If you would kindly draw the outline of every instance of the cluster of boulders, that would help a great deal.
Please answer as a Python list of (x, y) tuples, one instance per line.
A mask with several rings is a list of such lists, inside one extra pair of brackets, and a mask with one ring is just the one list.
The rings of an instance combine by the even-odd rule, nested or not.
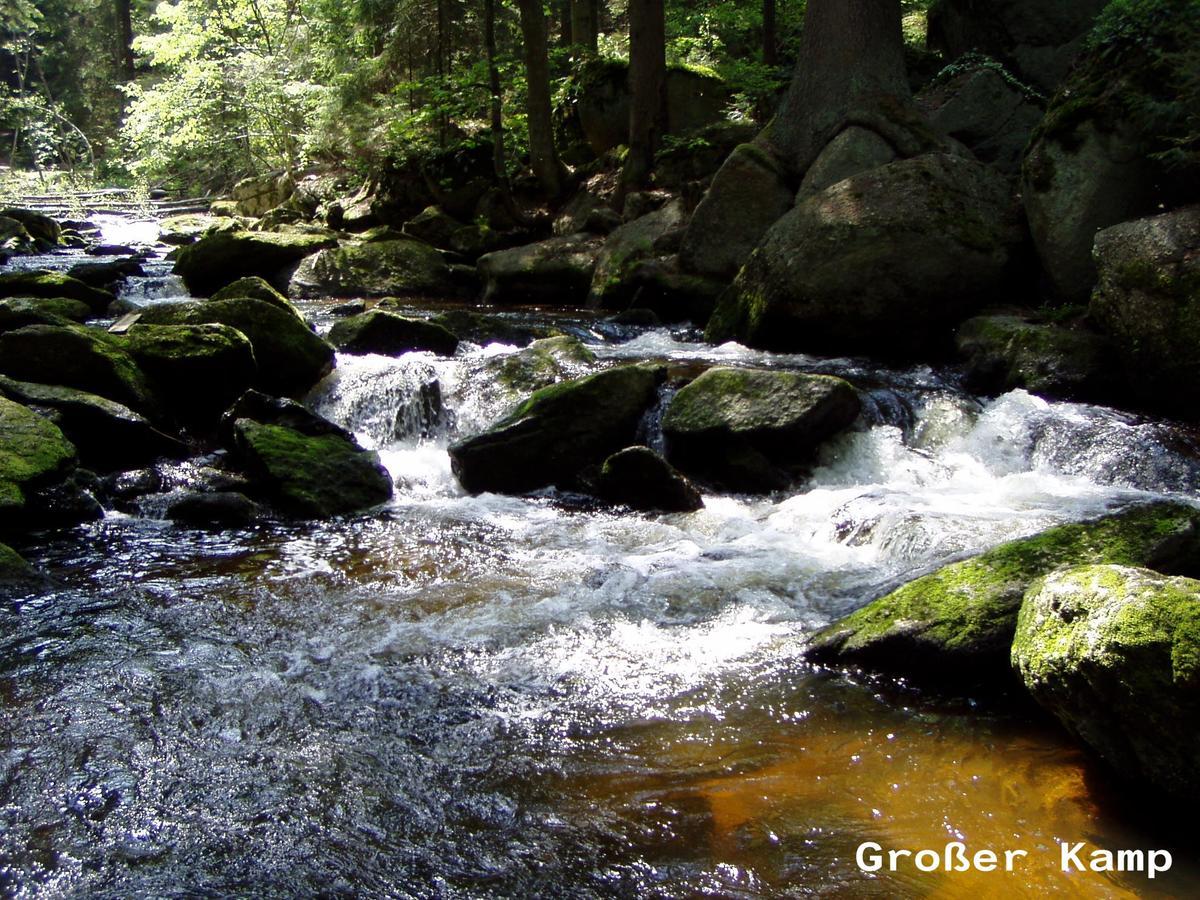
[(1056, 527), (945, 566), (904, 585), (814, 634), (805, 645), (809, 658), (822, 664), (845, 665), (947, 682), (961, 689), (1020, 686), (1128, 781), (1147, 783), (1165, 792), (1200, 798), (1200, 582), (1186, 576), (1200, 575), (1200, 510), (1191, 506), (1160, 502), (1133, 507), (1087, 522)]

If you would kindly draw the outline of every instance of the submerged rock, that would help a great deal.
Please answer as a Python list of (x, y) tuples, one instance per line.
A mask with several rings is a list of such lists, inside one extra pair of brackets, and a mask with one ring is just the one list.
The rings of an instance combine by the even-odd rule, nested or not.
[(310, 388), (334, 367), (334, 349), (294, 315), (270, 303), (249, 297), (221, 300), (195, 301), (150, 306), (144, 309), (141, 320), (145, 324), (178, 325), (223, 324), (242, 332), (250, 340), (257, 365), (256, 385), (269, 392), (290, 395), (302, 393)]
[(60, 482), (73, 471), (77, 463), (76, 449), (65, 437), (60, 429), (50, 421), (16, 402), (0, 397), (0, 512), (5, 513), (2, 528), (7, 529), (17, 525), (16, 515), (24, 510), (31, 490), (43, 486)]
[(424, 295), (445, 296), (455, 294), (457, 289), (443, 256), (431, 246), (416, 240), (402, 239), (365, 243), (354, 243), (324, 250), (303, 261), (292, 276), (287, 289), (292, 297), (379, 297)]
[(810, 462), (819, 444), (853, 424), (862, 407), (856, 390), (848, 383), (836, 377), (769, 370), (712, 368), (681, 389), (668, 406), (662, 425), (670, 461), (687, 473), (733, 491), (765, 492), (790, 486), (798, 468)]
[(66, 298), (86, 304), (94, 315), (102, 315), (116, 298), (112, 293), (91, 286), (67, 275), (43, 270), (28, 270), (17, 272), (0, 274), (0, 297)]
[(1127, 781), (1149, 784), (1177, 800), (1194, 801), (1200, 798), (1200, 581), (1120, 566), (1088, 566), (1052, 573), (1031, 587), (1021, 608), (1011, 658), (1034, 699)]
[(180, 248), (174, 270), (184, 281), (191, 293), (198, 296), (208, 296), (228, 284), (246, 276), (259, 276), (269, 281), (277, 279), (282, 272), (306, 257), (336, 245), (336, 239), (327, 235), (289, 234), (227, 230), (209, 231), (197, 242)]
[(152, 413), (157, 409), (152, 388), (145, 374), (118, 339), (101, 331), (79, 325), (33, 325), (0, 334), (0, 372), (18, 380), (71, 387), (113, 400), (143, 414)]
[(810, 640), (806, 653), (816, 661), (906, 673), (959, 677), (981, 682), (1001, 683), (1012, 679), (1009, 658), (1022, 597), (1035, 580), (1061, 567), (1094, 564), (1142, 566), (1170, 572), (1191, 572), (1200, 558), (1200, 512), (1193, 507), (1164, 502), (1144, 505), (1082, 523), (1055, 527), (1034, 536), (1006, 543), (977, 556), (947, 566), (911, 582), (827, 627)]
[(958, 329), (956, 340), (959, 354), (967, 363), (967, 384), (973, 392), (996, 394), (1020, 388), (1045, 397), (1098, 402), (1112, 402), (1120, 389), (1114, 344), (1102, 335), (1080, 329), (1076, 330), (1050, 324), (1037, 324), (1015, 316), (981, 316), (967, 321)]
[(440, 325), (424, 320), (406, 317), (376, 309), (341, 320), (334, 325), (329, 334), (329, 340), (339, 351), (352, 354), (376, 354), (396, 356), (415, 351), (426, 351), (445, 356), (453, 356), (458, 346), (458, 338)]
[(618, 367), (573, 381), (563, 382), (538, 390), (513, 412), (481, 434), (456, 443), (449, 450), (454, 472), (465, 489), (472, 493), (490, 492), (519, 494), (551, 486), (569, 487), (576, 484), (584, 469), (599, 464), (614, 452), (633, 444), (639, 421), (657, 397), (657, 387), (665, 377), (665, 369), (646, 365)]
[(653, 450), (644, 446), (634, 446), (623, 450), (607, 458), (603, 463), (597, 485), (599, 495), (607, 501), (646, 511), (687, 512), (703, 509), (704, 504), (700, 493), (690, 481)]
[(948, 338), (949, 327), (973, 313), (1003, 287), (1020, 235), (1007, 181), (999, 173), (973, 160), (942, 154), (928, 154), (870, 170), (805, 197), (768, 231), (707, 324), (706, 340), (717, 343), (732, 339), (763, 349), (832, 353), (882, 353), (892, 357), (911, 356)]
[(499, 303), (547, 303), (564, 306), (581, 306), (585, 301), (591, 284), (602, 242), (588, 234), (573, 234), (553, 238), (537, 243), (485, 254), (479, 258), (477, 265), (479, 273), (485, 280), (484, 302)]

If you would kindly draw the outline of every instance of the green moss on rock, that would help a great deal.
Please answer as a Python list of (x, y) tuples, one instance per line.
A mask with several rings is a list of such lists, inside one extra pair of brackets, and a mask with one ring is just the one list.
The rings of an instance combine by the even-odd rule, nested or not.
[(66, 298), (86, 304), (91, 312), (96, 315), (103, 314), (116, 298), (112, 293), (92, 287), (83, 282), (64, 274), (42, 270), (28, 270), (0, 275), (0, 297)]
[(91, 308), (83, 302), (66, 298), (13, 297), (0, 301), (0, 332), (9, 331), (35, 324), (64, 325), (72, 323), (82, 323), (93, 315)]
[(367, 243), (354, 243), (324, 250), (305, 260), (294, 273), (289, 284), (289, 295), (296, 297), (381, 297), (423, 295), (445, 296), (457, 292), (449, 268), (441, 254), (428, 244), (411, 238)]
[(1008, 658), (1022, 597), (1033, 581), (1060, 567), (1098, 563), (1153, 567), (1168, 571), (1192, 571), (1200, 557), (1200, 510), (1179, 504), (1155, 502), (1087, 522), (1056, 527), (1030, 537), (1003, 544), (978, 556), (949, 565), (909, 583), (820, 631), (808, 642), (808, 655), (817, 661), (856, 665), (908, 673), (954, 673), (982, 681), (999, 682), (1010, 677)]
[(247, 276), (260, 276), (267, 279), (275, 278), (282, 270), (319, 251), (334, 246), (337, 240), (327, 235), (285, 234), (271, 232), (215, 231), (207, 234), (197, 242), (181, 248), (176, 259), (175, 272), (182, 277), (190, 292), (198, 296), (207, 296), (230, 283)]
[(4, 397), (0, 397), (0, 508), (15, 512), (24, 505), (24, 489), (55, 482), (65, 477), (75, 466), (77, 459), (75, 448), (56, 425), (25, 407)]
[(212, 295), (211, 299), (215, 301), (246, 297), (256, 299), (273, 305), (303, 320), (303, 316), (287, 298), (268, 283), (264, 278), (257, 276), (248, 276), (237, 280), (223, 287)]
[(15, 550), (0, 542), (0, 586), (17, 582), (25, 582), (33, 579), (36, 575), (35, 571)]

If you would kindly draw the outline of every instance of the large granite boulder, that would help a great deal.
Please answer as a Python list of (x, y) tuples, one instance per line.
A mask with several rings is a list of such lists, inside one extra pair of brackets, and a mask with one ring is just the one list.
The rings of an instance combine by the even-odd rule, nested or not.
[(42, 248), (52, 248), (62, 243), (62, 226), (58, 221), (49, 216), (30, 209), (14, 207), (9, 207), (0, 210), (0, 216), (20, 222), (27, 234), (35, 240)]
[(537, 243), (484, 254), (477, 262), (478, 271), (485, 281), (485, 303), (545, 303), (562, 306), (582, 306), (587, 299), (602, 244), (601, 240), (586, 234), (572, 234), (551, 238)]
[(295, 395), (305, 392), (332, 369), (335, 359), (334, 349), (294, 315), (270, 303), (249, 297), (222, 300), (196, 301), (157, 305), (143, 308), (141, 323), (153, 325), (189, 325), (222, 324), (240, 331), (251, 343), (257, 365), (255, 385), (271, 393)]
[(299, 311), (286, 297), (260, 276), (248, 276), (234, 281), (212, 294), (210, 300), (217, 301), (248, 297), (271, 304), (303, 320), (303, 316)]
[(682, 200), (674, 199), (653, 212), (622, 225), (610, 234), (599, 252), (588, 295), (588, 305), (592, 307), (610, 308), (628, 303), (637, 289), (632, 277), (638, 263), (654, 255), (656, 242), (671, 232), (679, 229), (687, 222)]
[(1099, 272), (1099, 283), (1091, 298), (1090, 315), (1100, 328), (1114, 340), (1125, 365), (1124, 375), (1143, 403), (1187, 418), (1196, 418), (1200, 391), (1200, 205), (1113, 226), (1098, 233), (1095, 244), (1095, 259)]
[(260, 217), (288, 200), (295, 190), (295, 182), (288, 173), (249, 176), (235, 184), (232, 191), (232, 196), (238, 216)]
[(0, 396), (0, 512), (5, 530), (16, 524), (16, 516), (24, 511), (30, 489), (62, 481), (77, 465), (77, 450), (65, 437), (60, 429), (49, 420), (16, 402)]
[(729, 281), (734, 277), (771, 226), (791, 209), (796, 189), (788, 183), (783, 166), (769, 151), (755, 144), (744, 144), (735, 148), (715, 177), (689, 221), (679, 254), (681, 267), (687, 272)]
[(918, 675), (961, 678), (975, 682), (1004, 683), (1012, 678), (1009, 658), (1022, 598), (1035, 580), (1061, 568), (1080, 565), (1109, 564), (1147, 567), (1178, 574), (1195, 572), (1200, 550), (1200, 511), (1190, 506), (1154, 502), (1086, 522), (1055, 527), (1034, 536), (1008, 542), (984, 553), (943, 567), (907, 584), (825, 628), (810, 639), (806, 653), (815, 661)]
[(336, 323), (329, 333), (329, 340), (339, 351), (352, 354), (377, 354), (389, 356), (399, 356), (409, 352), (426, 351), (445, 356), (453, 356), (458, 346), (458, 338), (444, 327), (429, 321), (407, 317), (376, 309), (346, 318)]
[(283, 273), (308, 256), (336, 245), (336, 239), (325, 234), (282, 233), (219, 230), (207, 233), (197, 241), (181, 248), (176, 259), (175, 271), (184, 281), (191, 293), (198, 296), (208, 296), (228, 284), (246, 276), (257, 276), (278, 283)]
[(304, 260), (292, 275), (288, 288), (289, 295), (295, 297), (374, 297), (454, 294), (457, 289), (443, 256), (432, 247), (420, 241), (405, 239), (349, 244), (324, 250)]
[(770, 370), (712, 368), (678, 391), (668, 406), (662, 424), (669, 460), (689, 475), (733, 491), (764, 492), (788, 487), (824, 441), (853, 424), (862, 408), (857, 392), (849, 383), (836, 377)]
[(1149, 786), (1183, 804), (1200, 800), (1200, 581), (1121, 566), (1101, 565), (1068, 569), (1049, 575), (1031, 587), (1022, 604), (1011, 659), (1032, 696), (1127, 782)]
[(465, 489), (473, 493), (489, 492), (519, 494), (550, 486), (575, 487), (586, 468), (600, 464), (610, 455), (633, 444), (641, 417), (656, 399), (658, 386), (665, 378), (665, 369), (647, 365), (620, 367), (542, 388), (485, 432), (452, 445), (449, 449), (453, 470)]
[(711, 343), (734, 339), (758, 348), (826, 353), (877, 353), (895, 357), (911, 356), (940, 344), (952, 326), (995, 297), (1006, 281), (1021, 235), (1007, 182), (999, 173), (973, 160), (944, 154), (930, 154), (898, 161), (846, 179), (821, 192), (802, 197), (791, 211), (772, 226), (714, 312), (705, 336)]

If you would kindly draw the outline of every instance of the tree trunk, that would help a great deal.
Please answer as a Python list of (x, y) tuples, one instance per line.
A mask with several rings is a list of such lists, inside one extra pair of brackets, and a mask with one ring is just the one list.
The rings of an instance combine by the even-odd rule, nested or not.
[(530, 142), (531, 166), (544, 191), (553, 198), (562, 194), (565, 172), (554, 148), (551, 112), (551, 99), (547, 42), (547, 29), (541, 0), (518, 0), (524, 44), (524, 57), (527, 79), (527, 113)]
[(119, 52), (120, 69), (126, 80), (132, 80), (135, 74), (135, 63), (132, 45), (134, 37), (132, 27), (131, 0), (116, 0), (116, 14), (118, 26)]
[(484, 11), (485, 49), (488, 71), (490, 102), (490, 114), (494, 169), (497, 181), (504, 190), (507, 185), (507, 170), (505, 158), (501, 85), (496, 60), (495, 17), (496, 0), (484, 0)]
[(598, 0), (570, 0), (572, 44), (581, 48), (586, 53), (593, 55), (598, 54), (599, 12)]
[(805, 172), (828, 142), (850, 123), (874, 130), (893, 145), (901, 156), (915, 155), (912, 145), (918, 140), (905, 123), (910, 121), (911, 95), (905, 69), (899, 0), (808, 0), (799, 59), (794, 76), (766, 140), (796, 176)]
[[(447, 7), (447, 0), (437, 0), (437, 20), (436, 73), (439, 77), (443, 90), (447, 87), (449, 72), (448, 65), (449, 15)], [(444, 148), (447, 143), (449, 121), (444, 109), (439, 108), (437, 116), (439, 127), (439, 146)]]
[(762, 12), (763, 22), (763, 61), (766, 66), (774, 67), (778, 65), (777, 44), (776, 9), (776, 0), (763, 0)]
[(665, 24), (663, 0), (630, 0), (629, 8), (630, 26), (630, 60), (629, 73), (631, 101), (629, 150), (622, 176), (622, 192), (644, 186), (650, 177), (654, 158), (665, 122)]

